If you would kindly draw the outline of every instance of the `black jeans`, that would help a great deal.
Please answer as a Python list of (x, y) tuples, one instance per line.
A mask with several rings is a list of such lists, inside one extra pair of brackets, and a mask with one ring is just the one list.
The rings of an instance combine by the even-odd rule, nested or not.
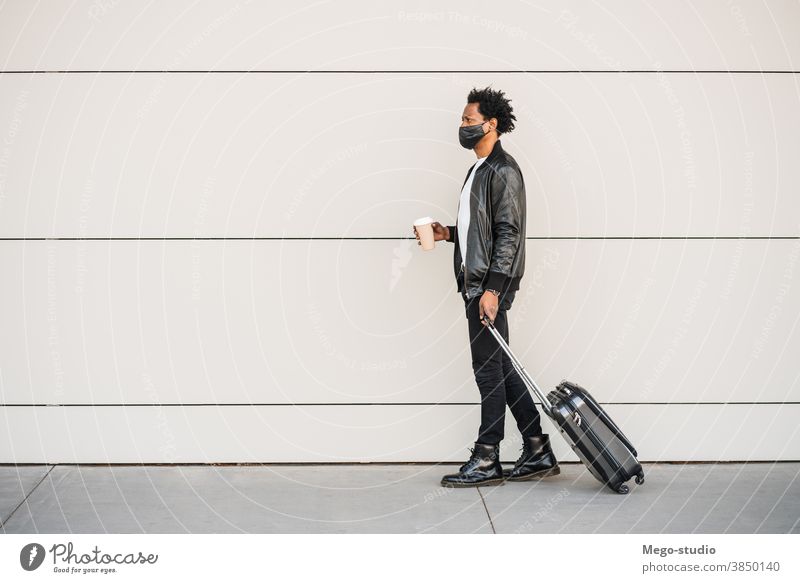
[[(541, 434), (540, 415), (526, 386), (514, 368), (509, 358), (488, 329), (480, 320), (479, 305), (480, 295), (468, 300), (462, 291), (468, 323), (473, 370), (481, 397), (481, 423), (476, 441), (485, 444), (499, 444), (504, 437), (505, 408), (508, 404), (523, 438)], [(516, 292), (512, 291), (500, 294), (498, 309), (493, 325), (510, 346), (508, 328), (507, 312), (510, 308)]]

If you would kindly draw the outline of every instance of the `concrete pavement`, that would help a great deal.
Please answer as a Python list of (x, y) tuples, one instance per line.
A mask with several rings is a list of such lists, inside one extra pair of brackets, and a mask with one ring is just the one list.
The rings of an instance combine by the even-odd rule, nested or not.
[(539, 481), (460, 489), (442, 488), (438, 481), (443, 474), (457, 471), (458, 464), (320, 464), (124, 466), (64, 465), (0, 466), (0, 531), (7, 533), (496, 533), (800, 533), (800, 462), (760, 463), (738, 464), (645, 463), (646, 483), (640, 487), (631, 482), (631, 494), (620, 496), (603, 487), (578, 463), (561, 463), (562, 474)]

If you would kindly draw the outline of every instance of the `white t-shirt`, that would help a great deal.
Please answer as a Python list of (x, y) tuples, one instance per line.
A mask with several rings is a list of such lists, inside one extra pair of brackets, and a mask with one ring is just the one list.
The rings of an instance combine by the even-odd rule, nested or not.
[(485, 157), (477, 159), (462, 189), (459, 204), (457, 220), (457, 227), (458, 242), (461, 252), (462, 262), (466, 263), (466, 259), (467, 237), (470, 220), (470, 196), (474, 175), (477, 169), (487, 158)]

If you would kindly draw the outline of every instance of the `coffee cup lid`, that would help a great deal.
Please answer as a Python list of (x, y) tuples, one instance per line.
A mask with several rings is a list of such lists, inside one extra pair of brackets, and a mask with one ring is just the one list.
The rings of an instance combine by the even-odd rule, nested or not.
[(424, 217), (416, 220), (413, 224), (415, 226), (419, 226), (429, 224), (434, 222), (434, 220), (430, 217)]

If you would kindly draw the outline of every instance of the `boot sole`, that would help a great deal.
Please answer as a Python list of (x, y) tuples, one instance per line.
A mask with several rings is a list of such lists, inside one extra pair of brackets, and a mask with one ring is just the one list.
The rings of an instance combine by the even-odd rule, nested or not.
[(469, 483), (460, 483), (440, 482), (441, 486), (446, 487), (462, 488), (465, 487), (475, 487), (487, 485), (503, 485), (506, 480), (503, 478), (497, 478), (495, 479), (487, 480), (479, 482)]
[(526, 475), (519, 477), (511, 477), (509, 476), (505, 478), (506, 481), (510, 481), (519, 482), (532, 480), (560, 474), (560, 468), (556, 465), (555, 467)]

